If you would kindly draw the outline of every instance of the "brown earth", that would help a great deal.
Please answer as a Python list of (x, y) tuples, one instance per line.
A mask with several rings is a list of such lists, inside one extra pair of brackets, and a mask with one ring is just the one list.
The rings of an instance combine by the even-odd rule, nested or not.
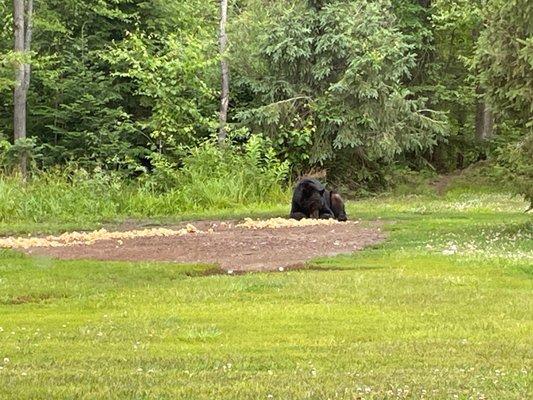
[(314, 258), (352, 252), (384, 240), (385, 235), (381, 230), (381, 223), (377, 222), (364, 223), (350, 222), (327, 225), (303, 226), (255, 229), (237, 227), (231, 222), (202, 221), (193, 224), (202, 230), (211, 228), (209, 232), (192, 233), (184, 236), (152, 237), (140, 237), (121, 240), (104, 240), (89, 244), (83, 244), (61, 247), (35, 247), (24, 250), (30, 254), (48, 256), (61, 259), (87, 259), (106, 260), (191, 262), (216, 264), (227, 271), (251, 271), (272, 270), (301, 266), (307, 261)]

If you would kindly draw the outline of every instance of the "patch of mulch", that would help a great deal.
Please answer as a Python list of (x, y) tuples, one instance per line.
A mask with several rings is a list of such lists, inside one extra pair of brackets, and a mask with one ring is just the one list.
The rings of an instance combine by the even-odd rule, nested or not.
[(89, 244), (79, 244), (61, 247), (34, 247), (24, 250), (28, 254), (54, 257), (60, 259), (84, 259), (107, 260), (188, 262), (216, 264), (225, 270), (239, 272), (276, 270), (299, 266), (313, 258), (353, 252), (385, 240), (385, 234), (381, 231), (382, 222), (366, 222), (362, 224), (355, 221), (325, 225), (300, 226), (254, 229), (236, 226), (233, 222), (204, 221), (200, 223), (191, 222), (202, 230), (209, 229), (210, 233), (192, 233), (182, 236), (165, 236), (128, 238), (120, 240), (104, 240)]

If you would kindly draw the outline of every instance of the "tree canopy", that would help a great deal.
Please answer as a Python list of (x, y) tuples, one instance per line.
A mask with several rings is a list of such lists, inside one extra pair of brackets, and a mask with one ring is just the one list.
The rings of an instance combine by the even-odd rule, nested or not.
[[(229, 144), (239, 145), (258, 135), (267, 140), (279, 161), (288, 163), (294, 175), (317, 168), (326, 170), (330, 178), (353, 186), (381, 186), (392, 168), (432, 168), (443, 171), (462, 168), (488, 155), (496, 160), (508, 145), (520, 147), (533, 127), (533, 72), (532, 5), (526, 0), (453, 1), (449, 0), (358, 0), (290, 1), (241, 0), (228, 2), (228, 49), (222, 54), (218, 53), (219, 3), (198, 0), (174, 1), (116, 0), (108, 3), (98, 0), (35, 0), (31, 51), (20, 54), (13, 52), (13, 5), (7, 1), (0, 5), (0, 158), (6, 170), (21, 151), (29, 153), (32, 168), (44, 169), (73, 162), (82, 167), (123, 171), (129, 177), (155, 168), (155, 159), (163, 157), (178, 166), (193, 149), (216, 136), (219, 127), (220, 57), (229, 62), (230, 87), (227, 126)], [(26, 61), (33, 67), (28, 97), (28, 140), (13, 142), (13, 91), (15, 83), (13, 64)], [(481, 142), (475, 131), (484, 117), (484, 129), (494, 133), (488, 142)]]

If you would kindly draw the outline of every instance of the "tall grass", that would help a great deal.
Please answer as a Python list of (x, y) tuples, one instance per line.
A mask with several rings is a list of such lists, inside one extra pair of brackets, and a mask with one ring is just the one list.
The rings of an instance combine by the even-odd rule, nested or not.
[(0, 223), (40, 222), (47, 223), (95, 222), (130, 217), (178, 217), (184, 213), (198, 213), (239, 210), (255, 208), (267, 208), (280, 204), (288, 204), (289, 192), (282, 184), (287, 175), (287, 166), (277, 161), (269, 152), (264, 150), (261, 142), (252, 142), (245, 150), (239, 151), (230, 148), (221, 150), (209, 144), (197, 148), (184, 161), (182, 167), (178, 168), (162, 158), (155, 161), (155, 171), (136, 180), (126, 179), (110, 172), (97, 171), (90, 174), (82, 169), (69, 169), (44, 172), (35, 175), (25, 183), (15, 176), (0, 176)]

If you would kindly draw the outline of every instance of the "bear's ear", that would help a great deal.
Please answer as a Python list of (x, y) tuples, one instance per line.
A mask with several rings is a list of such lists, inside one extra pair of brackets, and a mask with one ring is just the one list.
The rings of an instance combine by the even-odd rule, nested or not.
[(343, 202), (343, 200), (339, 193), (335, 192), (330, 192), (332, 193), (331, 196), (332, 201), (334, 201), (340, 204), (344, 203)]

